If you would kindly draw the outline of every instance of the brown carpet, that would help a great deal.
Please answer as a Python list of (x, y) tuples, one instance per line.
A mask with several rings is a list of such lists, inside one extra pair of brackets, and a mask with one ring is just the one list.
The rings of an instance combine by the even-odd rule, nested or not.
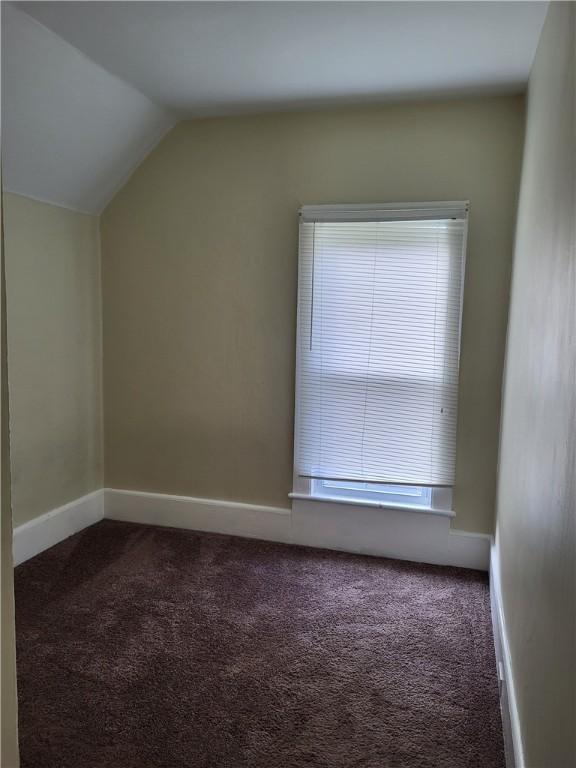
[(103, 521), (20, 566), (16, 572), (17, 630), (20, 708), (20, 738), (23, 768), (453, 768), (502, 768), (504, 763), (487, 578), (478, 572), (336, 553), (221, 536)]

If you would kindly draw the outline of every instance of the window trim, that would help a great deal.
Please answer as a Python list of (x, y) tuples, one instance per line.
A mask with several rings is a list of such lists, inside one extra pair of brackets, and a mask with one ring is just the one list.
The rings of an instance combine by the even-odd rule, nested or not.
[(292, 499), (328, 503), (344, 504), (350, 506), (357, 506), (378, 509), (384, 509), (438, 515), (449, 517), (455, 517), (455, 513), (452, 508), (452, 487), (432, 488), (431, 503), (430, 507), (372, 500), (360, 498), (355, 499), (321, 494), (313, 491), (313, 479), (301, 477), (294, 471), (293, 476), (293, 491), (287, 495)]
[[(380, 483), (372, 483), (360, 481), (333, 481), (322, 478), (313, 478), (311, 486), (313, 495), (343, 498), (350, 501), (361, 500), (375, 501), (380, 503), (395, 504), (420, 508), (430, 508), (432, 504), (432, 488), (427, 486), (396, 486), (392, 484)], [(363, 484), (368, 487), (356, 489), (352, 486)]]
[[(438, 211), (464, 218), (467, 224), (470, 204), (468, 200), (462, 201), (448, 201), (370, 204), (306, 205), (299, 209), (299, 217), (301, 221), (351, 221), (433, 219), (438, 218)], [(293, 489), (288, 495), (291, 499), (383, 509), (395, 510), (454, 517), (453, 504), (453, 488), (448, 486), (432, 487), (431, 503), (430, 507), (362, 499), (351, 499), (321, 494), (313, 491), (313, 479), (297, 475), (295, 467), (296, 444), (298, 424), (296, 418), (294, 440)], [(464, 231), (463, 254), (463, 268), (465, 269), (467, 247), (468, 225)], [(299, 378), (296, 374), (295, 387), (295, 417), (297, 412), (299, 399)], [(460, 322), (462, 322), (462, 311), (464, 284), (464, 279), (461, 286), (460, 305)], [(459, 344), (462, 340), (459, 330)], [(299, 315), (300, 308), (296, 307)]]

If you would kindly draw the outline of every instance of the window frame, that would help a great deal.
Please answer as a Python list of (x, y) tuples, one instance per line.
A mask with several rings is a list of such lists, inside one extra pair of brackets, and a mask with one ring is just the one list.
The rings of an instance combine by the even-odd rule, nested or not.
[(293, 476), (293, 491), (288, 495), (292, 499), (297, 499), (317, 501), (385, 509), (392, 509), (432, 514), (439, 514), (451, 517), (455, 515), (453, 508), (453, 487), (431, 487), (431, 499), (430, 506), (419, 505), (376, 499), (372, 500), (358, 496), (346, 497), (342, 495), (331, 495), (322, 493), (320, 489), (315, 486), (316, 481), (310, 478), (299, 476), (294, 469)]
[[(466, 215), (466, 224), (463, 243), (463, 267), (465, 271), (468, 228), (469, 201), (444, 201), (438, 202), (367, 204), (317, 205), (302, 207), (299, 212), (300, 220), (305, 220), (309, 217), (316, 221), (320, 215), (324, 221), (395, 220), (424, 220), (428, 217), (422, 212), (429, 211), (429, 219), (437, 219), (440, 211), (448, 216), (452, 210), (456, 212), (464, 208)], [(372, 500), (361, 495), (351, 496), (325, 494), (317, 480), (311, 478), (299, 476), (296, 471), (296, 450), (299, 425), (295, 417), (294, 437), (293, 489), (289, 498), (389, 509), (454, 516), (453, 505), (453, 487), (430, 487), (430, 502), (428, 506), (376, 499)], [(298, 412), (299, 394), (299, 377), (296, 371), (295, 388), (295, 416)], [(464, 284), (462, 280), (460, 303), (462, 308)], [(299, 326), (300, 306), (297, 310), (297, 334)], [(460, 323), (462, 320), (462, 309), (460, 310)], [(461, 342), (461, 332), (459, 336)]]
[(364, 500), (388, 504), (396, 504), (423, 509), (430, 508), (432, 504), (432, 487), (416, 485), (401, 486), (390, 484), (359, 481), (337, 481), (313, 477), (311, 485), (313, 495), (325, 496), (353, 501)]

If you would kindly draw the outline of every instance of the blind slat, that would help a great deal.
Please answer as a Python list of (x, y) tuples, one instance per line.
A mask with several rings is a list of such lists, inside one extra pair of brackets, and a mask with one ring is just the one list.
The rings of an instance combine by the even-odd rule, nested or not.
[(295, 466), (298, 476), (323, 479), (450, 487), (454, 480), (461, 308), (467, 209), (453, 202), (445, 206), (411, 206), (408, 217), (401, 206), (381, 212), (377, 207), (347, 211), (344, 206), (332, 213), (316, 206), (303, 213), (300, 224), (299, 289), (297, 336), (297, 380)]

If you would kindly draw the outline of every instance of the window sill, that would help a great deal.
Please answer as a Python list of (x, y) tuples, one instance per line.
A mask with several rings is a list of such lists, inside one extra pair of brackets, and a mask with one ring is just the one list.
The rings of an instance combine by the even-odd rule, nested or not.
[(369, 500), (340, 497), (333, 497), (326, 495), (313, 495), (293, 492), (288, 495), (292, 499), (317, 502), (343, 504), (343, 505), (395, 510), (409, 512), (442, 516), (451, 518), (455, 517), (455, 512), (451, 510), (434, 509), (429, 507), (397, 504), (387, 504)]

